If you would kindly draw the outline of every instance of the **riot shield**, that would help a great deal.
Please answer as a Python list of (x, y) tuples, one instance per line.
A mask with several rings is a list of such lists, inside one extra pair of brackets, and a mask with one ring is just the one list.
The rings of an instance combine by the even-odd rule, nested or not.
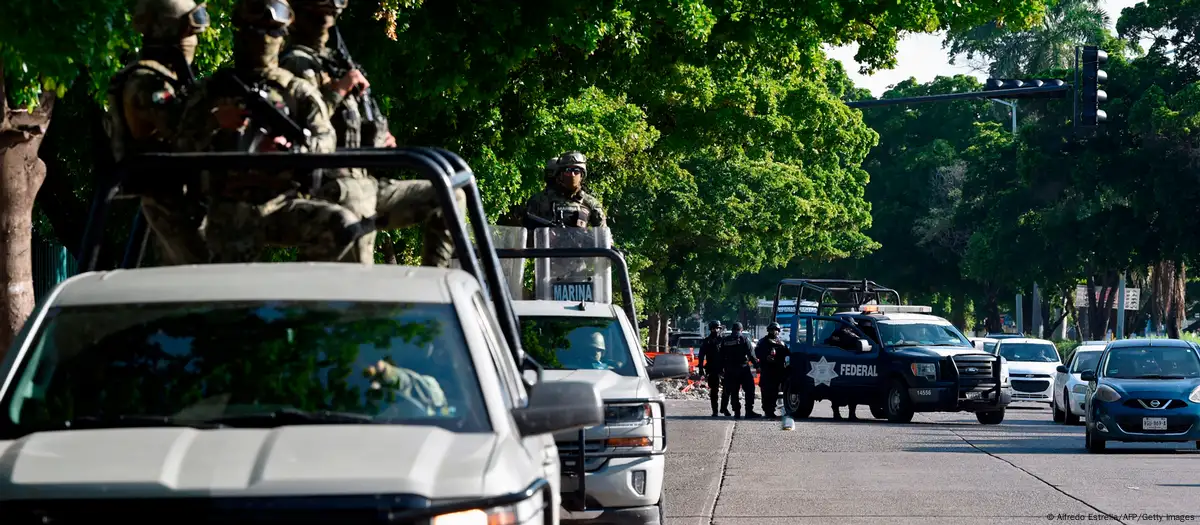
[[(488, 226), (495, 249), (521, 249), (527, 246), (529, 232), (526, 228), (515, 226), (505, 226), (490, 224)], [(510, 291), (511, 297), (519, 299), (524, 297), (524, 275), (525, 259), (500, 259), (500, 269), (506, 280)], [(451, 268), (461, 268), (457, 255), (451, 261)], [(471, 235), (472, 245), (477, 246), (473, 232)]]
[[(540, 300), (578, 301), (612, 304), (611, 262), (605, 257), (583, 257), (579, 258), (535, 258), (535, 298)], [(534, 248), (540, 249), (555, 248), (612, 248), (611, 233), (608, 228), (541, 227), (533, 230)]]

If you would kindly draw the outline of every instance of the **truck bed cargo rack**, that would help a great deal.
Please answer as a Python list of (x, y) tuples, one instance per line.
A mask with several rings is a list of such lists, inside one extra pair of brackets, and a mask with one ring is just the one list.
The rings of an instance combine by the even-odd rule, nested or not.
[[(901, 299), (898, 292), (868, 280), (788, 278), (779, 282), (772, 306), (772, 319), (779, 319), (780, 315), (797, 315), (803, 313), (800, 309), (811, 310), (813, 315), (821, 315), (825, 309), (843, 310), (860, 308), (868, 303), (900, 305)], [(792, 305), (781, 310), (781, 299), (785, 299), (784, 288), (798, 288), (794, 296), (789, 294), (786, 298), (792, 300)]]
[[(163, 174), (181, 174), (190, 185), (196, 183), (201, 170), (245, 169), (252, 170), (309, 172), (320, 169), (354, 168), (377, 169), (407, 169), (432, 182), (443, 210), (454, 210), (444, 214), (462, 269), (478, 279), (484, 295), (490, 300), (516, 363), (522, 367), (531, 366), (541, 374), (541, 366), (523, 352), (517, 318), (511, 304), (512, 299), (502, 273), (474, 174), (463, 159), (456, 154), (441, 148), (400, 147), (389, 148), (340, 149), (333, 153), (247, 152), (155, 153), (132, 156), (117, 165), (112, 176), (98, 182), (95, 195), (79, 253), (79, 268), (83, 271), (96, 271), (105, 225), (115, 199), (138, 197), (162, 185)], [(148, 236), (140, 210), (120, 268), (131, 268), (139, 265)], [(466, 198), (466, 216), (470, 221), (478, 247), (478, 255), (471, 243), (462, 213), (458, 210), (454, 192), (462, 188)]]

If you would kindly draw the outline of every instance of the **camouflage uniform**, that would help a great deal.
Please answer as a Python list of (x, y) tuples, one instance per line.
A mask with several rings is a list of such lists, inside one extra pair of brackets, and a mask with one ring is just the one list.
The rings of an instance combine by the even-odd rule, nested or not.
[[(207, 236), (213, 262), (251, 262), (257, 260), (266, 245), (297, 246), (320, 260), (334, 261), (342, 257), (367, 228), (352, 211), (332, 203), (304, 196), (291, 171), (268, 173), (251, 171), (206, 172), (204, 188), (209, 201)], [(277, 58), (289, 20), (279, 19), (284, 12), (290, 19), (290, 7), (282, 0), (239, 0), (235, 7), (234, 24), (242, 27), (235, 34), (235, 73), (246, 83), (266, 92), (268, 100), (303, 128), (310, 132), (307, 152), (331, 152), (335, 150), (336, 136), (318, 89), (307, 81), (277, 66)], [(245, 129), (235, 131), (220, 127), (216, 113), (218, 106), (239, 102), (236, 97), (229, 97), (213, 79), (199, 84), (184, 111), (178, 148), (187, 151), (238, 151)]]
[[(106, 126), (116, 161), (120, 162), (130, 155), (171, 151), (183, 105), (184, 91), (188, 84), (173, 68), (181, 69), (190, 82), (190, 62), (198, 39), (196, 34), (208, 26), (206, 9), (190, 0), (140, 0), (135, 10), (134, 26), (143, 36), (146, 46), (140, 57), (115, 76), (107, 93), (109, 110)], [(155, 235), (159, 263), (171, 265), (204, 263), (208, 258), (203, 232), (204, 209), (202, 200), (193, 193), (189, 194), (182, 180), (177, 186), (141, 197), (142, 210), (145, 220)]]
[(607, 227), (606, 218), (599, 201), (579, 188), (568, 188), (554, 178), (559, 175), (568, 167), (578, 167), (586, 170), (586, 158), (578, 152), (568, 152), (559, 157), (552, 168), (548, 163), (547, 172), (554, 175), (547, 177), (547, 185), (543, 192), (530, 198), (525, 207), (525, 213), (554, 222), (561, 218), (565, 227)]
[[(422, 265), (448, 267), (453, 253), (453, 240), (444, 220), (437, 195), (430, 181), (412, 180), (376, 179), (357, 167), (346, 174), (326, 178), (316, 197), (340, 204), (361, 217), (375, 217), (375, 230), (392, 230), (424, 222)], [(385, 147), (387, 125), (382, 115), (376, 115), (375, 121), (380, 131), (374, 135), (374, 144), (362, 145), (363, 101), (360, 95), (352, 92), (344, 96), (336, 89), (331, 65), (338, 62), (336, 54), (325, 45), (335, 12), (333, 3), (328, 1), (295, 0), (298, 10), (296, 37), (280, 58), (280, 66), (318, 86), (329, 111), (337, 134), (337, 144), (339, 148)], [(374, 262), (375, 235), (373, 231), (362, 236), (342, 261), (370, 264)], [(465, 207), (465, 194), (458, 189), (456, 195), (460, 211)], [(302, 249), (300, 256), (302, 260), (313, 259), (313, 255)]]

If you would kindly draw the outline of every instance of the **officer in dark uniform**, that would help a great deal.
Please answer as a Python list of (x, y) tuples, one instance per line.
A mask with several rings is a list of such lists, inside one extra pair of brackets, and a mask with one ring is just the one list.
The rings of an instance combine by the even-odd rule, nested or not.
[(724, 383), (724, 391), (722, 395), (722, 403), (724, 407), (732, 395), (733, 415), (735, 419), (740, 418), (741, 407), (739, 389), (746, 394), (746, 415), (748, 419), (763, 417), (753, 411), (755, 385), (753, 372), (751, 367), (758, 368), (759, 363), (751, 348), (749, 339), (742, 333), (742, 326), (740, 322), (735, 322), (732, 327), (731, 334), (722, 339), (720, 352), (723, 365)]
[(779, 336), (781, 329), (780, 324), (772, 322), (768, 327), (767, 335), (758, 342), (755, 348), (755, 354), (760, 363), (761, 374), (759, 384), (761, 390), (763, 414), (770, 419), (775, 419), (779, 417), (775, 412), (779, 389), (785, 376), (785, 360), (789, 354), (789, 349)]
[[(718, 417), (718, 401), (721, 390), (720, 386), (722, 375), (722, 363), (720, 356), (721, 331), (722, 327), (720, 321), (710, 321), (709, 326), (710, 334), (702, 340), (698, 353), (698, 367), (705, 374), (709, 389), (709, 394), (713, 417)], [(726, 404), (722, 405), (721, 413), (727, 416), (729, 415), (728, 407), (726, 398)]]

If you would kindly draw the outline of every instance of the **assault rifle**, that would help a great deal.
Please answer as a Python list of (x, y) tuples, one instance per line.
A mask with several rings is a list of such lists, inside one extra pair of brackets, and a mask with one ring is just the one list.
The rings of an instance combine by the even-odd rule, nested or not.
[[(268, 137), (281, 136), (290, 142), (292, 151), (300, 151), (301, 147), (308, 148), (311, 133), (286, 115), (279, 107), (269, 101), (267, 91), (256, 86), (252, 87), (239, 78), (233, 69), (223, 69), (214, 74), (212, 81), (218, 97), (225, 96), (242, 100), (250, 115), (250, 126), (254, 131), (243, 135), (240, 146), (247, 152), (257, 151), (262, 141)], [(307, 173), (311, 179), (308, 184), (313, 192), (321, 186), (321, 174), (320, 169)], [(302, 176), (297, 172), (297, 179)]]
[(554, 220), (549, 220), (527, 211), (525, 214), (525, 222), (524, 226), (527, 228), (546, 227), (565, 227), (565, 222), (562, 216), (562, 212), (558, 213)]
[[(378, 107), (371, 94), (370, 87), (360, 92), (363, 111), (363, 121), (360, 133), (362, 147), (374, 147), (375, 141), (381, 132), (386, 132), (381, 127), (377, 119), (380, 114)], [(334, 44), (333, 49), (340, 60), (341, 64), (333, 64), (335, 70), (342, 76), (352, 70), (358, 70), (366, 79), (366, 73), (358, 63), (354, 61), (336, 25), (330, 29), (330, 37)]]

